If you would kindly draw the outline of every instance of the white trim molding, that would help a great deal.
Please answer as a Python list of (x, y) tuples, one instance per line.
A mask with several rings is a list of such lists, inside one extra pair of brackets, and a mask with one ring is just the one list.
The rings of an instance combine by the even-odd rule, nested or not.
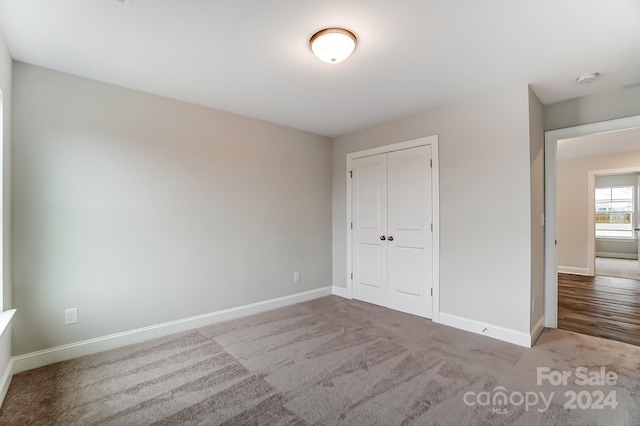
[[(439, 260), (440, 236), (439, 195), (439, 163), (438, 134), (424, 137), (346, 154), (346, 195), (347, 217), (346, 225), (347, 239), (347, 285), (345, 298), (353, 299), (353, 283), (351, 278), (353, 270), (352, 259), (352, 232), (351, 228), (352, 216), (352, 182), (351, 178), (352, 164), (353, 159), (423, 146), (430, 145), (432, 160), (432, 218), (433, 222), (432, 281), (433, 290), (432, 301), (432, 320), (437, 322), (440, 313), (439, 286), (440, 281)], [(337, 291), (336, 295), (344, 294), (341, 289)]]
[(270, 310), (327, 296), (332, 294), (332, 287), (329, 286), (304, 292), (214, 312), (123, 332), (69, 344), (13, 357), (13, 373), (18, 373), (54, 363), (146, 341), (153, 339), (210, 325)]
[(11, 381), (13, 376), (13, 361), (11, 356), (12, 352), (11, 340), (12, 340), (11, 326), (12, 320), (16, 312), (16, 309), (5, 311), (0, 313), (0, 407), (5, 398)]
[(352, 298), (347, 288), (343, 287), (339, 287), (334, 285), (332, 288), (332, 294), (341, 297), (349, 299), (353, 299)]
[(594, 275), (592, 273), (591, 275), (589, 268), (572, 267), (564, 266), (558, 266), (557, 268), (557, 272), (560, 273), (575, 275), (590, 276)]
[(532, 346), (533, 339), (530, 333), (491, 324), (485, 323), (451, 314), (440, 312), (438, 323), (489, 337), (528, 348)]
[(610, 258), (621, 259), (638, 260), (638, 254), (626, 253), (601, 252), (596, 252), (596, 257)]
[(532, 329), (530, 333), (531, 337), (531, 342), (530, 347), (534, 347), (533, 346), (544, 330), (545, 329), (544, 324), (544, 319), (545, 321), (544, 315), (540, 317), (540, 318), (536, 324)]
[[(545, 236), (545, 298), (544, 302), (545, 322), (546, 327), (557, 328), (557, 282), (558, 264), (557, 241), (558, 236), (557, 227), (557, 144), (559, 140), (594, 134), (611, 132), (635, 128), (640, 128), (640, 115), (630, 117), (545, 132), (545, 215), (546, 219)], [(588, 247), (589, 254), (595, 254), (595, 247)]]
[(0, 378), (0, 407), (1, 407), (7, 394), (9, 387), (13, 377), (14, 372), (14, 365), (13, 360), (14, 359), (10, 358), (8, 363), (4, 369)]

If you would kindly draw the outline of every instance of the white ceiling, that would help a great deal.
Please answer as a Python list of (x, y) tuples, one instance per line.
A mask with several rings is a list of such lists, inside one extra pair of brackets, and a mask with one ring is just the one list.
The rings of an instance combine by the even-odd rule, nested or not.
[[(0, 0), (0, 27), (14, 59), (65, 72), (331, 136), (344, 134), (405, 115), (450, 103), (461, 98), (505, 87), (530, 84), (545, 104), (640, 82), (640, 0), (457, 0), (314, 0), (131, 0), (4, 0)], [(343, 26), (356, 33), (360, 41), (353, 56), (339, 65), (321, 63), (308, 48), (308, 39), (314, 32), (328, 26)], [(601, 72), (601, 78), (587, 86), (577, 85), (575, 78), (587, 72)]]
[(626, 130), (595, 134), (568, 139), (558, 140), (557, 151), (557, 159), (563, 159), (596, 156), (608, 154), (640, 151), (640, 128), (635, 128)]

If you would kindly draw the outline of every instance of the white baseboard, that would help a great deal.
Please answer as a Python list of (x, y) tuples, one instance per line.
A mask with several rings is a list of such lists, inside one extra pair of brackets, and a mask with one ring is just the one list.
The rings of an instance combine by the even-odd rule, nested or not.
[(567, 274), (580, 275), (589, 276), (589, 272), (588, 268), (566, 267), (568, 266), (558, 266), (558, 272)]
[(437, 322), (441, 324), (472, 332), (521, 346), (527, 347), (531, 347), (532, 338), (529, 333), (503, 327), (485, 323), (451, 314), (440, 312), (439, 317)]
[(13, 357), (13, 372), (18, 373), (54, 363), (92, 354), (181, 332), (270, 310), (327, 296), (332, 294), (332, 286), (250, 304), (192, 317), (96, 338), (43, 350)]
[(638, 260), (638, 254), (625, 253), (603, 252), (596, 252), (596, 257), (624, 259)]
[(332, 286), (332, 294), (341, 297), (349, 299), (351, 299), (350, 295), (348, 293), (348, 289), (343, 287)]
[(530, 348), (531, 346), (532, 348), (536, 341), (544, 330), (545, 329), (544, 324), (544, 319), (545, 321), (544, 314), (534, 326), (530, 333), (531, 337)]

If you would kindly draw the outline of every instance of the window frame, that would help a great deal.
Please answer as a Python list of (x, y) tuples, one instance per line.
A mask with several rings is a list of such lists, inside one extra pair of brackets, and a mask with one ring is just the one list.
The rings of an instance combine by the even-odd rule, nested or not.
[(619, 201), (622, 199), (613, 199), (613, 188), (627, 188), (631, 189), (631, 219), (629, 224), (631, 235), (629, 236), (613, 236), (609, 235), (605, 236), (598, 236), (598, 224), (595, 220), (594, 232), (596, 240), (605, 241), (607, 240), (612, 241), (636, 241), (637, 239), (634, 229), (636, 228), (635, 224), (638, 220), (637, 206), (636, 193), (637, 190), (636, 185), (618, 185), (596, 186), (594, 188), (594, 206), (595, 208), (592, 214), (596, 215), (597, 213), (598, 198), (596, 196), (596, 192), (600, 189), (610, 189), (612, 193), (609, 202)]

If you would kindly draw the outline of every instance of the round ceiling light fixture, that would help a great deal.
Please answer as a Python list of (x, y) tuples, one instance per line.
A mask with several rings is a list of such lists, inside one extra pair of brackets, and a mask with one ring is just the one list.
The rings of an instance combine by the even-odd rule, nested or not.
[(592, 73), (583, 75), (577, 78), (576, 81), (580, 84), (588, 84), (594, 81), (599, 77), (599, 73), (595, 72), (597, 73)]
[(312, 35), (309, 42), (310, 48), (317, 57), (324, 62), (332, 64), (336, 64), (341, 62), (348, 58), (353, 52), (356, 46), (357, 38), (353, 32), (342, 28), (325, 28)]

